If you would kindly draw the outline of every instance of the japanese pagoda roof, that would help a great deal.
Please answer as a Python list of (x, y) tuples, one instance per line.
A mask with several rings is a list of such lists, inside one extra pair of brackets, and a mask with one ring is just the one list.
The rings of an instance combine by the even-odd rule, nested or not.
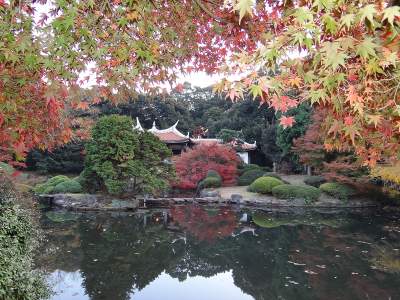
[[(158, 129), (154, 121), (153, 124), (152, 128), (147, 130), (147, 131), (152, 133), (157, 136), (160, 140), (166, 143), (185, 143), (189, 141), (190, 140), (189, 136), (189, 132), (186, 136), (182, 133), (176, 128), (179, 122), (179, 119), (175, 124), (168, 128), (164, 129)], [(133, 127), (134, 130), (144, 131), (143, 127), (142, 127), (138, 118), (136, 118), (136, 126)]]

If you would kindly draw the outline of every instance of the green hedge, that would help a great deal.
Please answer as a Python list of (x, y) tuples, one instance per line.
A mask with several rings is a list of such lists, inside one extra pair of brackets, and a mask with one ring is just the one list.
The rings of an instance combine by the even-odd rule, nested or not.
[(222, 179), (220, 175), (217, 171), (213, 170), (209, 170), (207, 173), (206, 178), (211, 177), (217, 178), (221, 180), (222, 182)]
[(265, 172), (269, 172), (272, 169), (266, 166), (261, 166), (254, 164), (245, 164), (241, 166), (239, 166), (238, 171), (239, 175), (241, 175), (251, 170), (261, 170)]
[(46, 183), (36, 185), (33, 190), (35, 194), (51, 194), (56, 186), (62, 182), (70, 180), (67, 176), (61, 175), (59, 175), (48, 179)]
[(344, 184), (333, 182), (329, 182), (323, 184), (319, 187), (322, 191), (332, 196), (343, 200), (347, 200), (350, 196), (354, 196), (356, 194), (356, 190), (349, 186)]
[(257, 179), (249, 186), (248, 190), (251, 192), (255, 192), (257, 193), (266, 194), (271, 193), (273, 188), (280, 185), (285, 184), (280, 180), (279, 179), (272, 177), (261, 177)]
[(71, 179), (66, 176), (62, 175), (58, 175), (49, 179), (45, 183), (36, 185), (33, 190), (37, 194), (44, 194), (67, 193), (81, 193), (83, 190), (82, 186), (79, 181), (75, 179)]
[(321, 193), (321, 191), (317, 188), (310, 186), (292, 185), (288, 184), (285, 184), (274, 187), (272, 190), (272, 194), (276, 197), (282, 199), (303, 199), (307, 201), (308, 202), (316, 201), (319, 197)]
[(304, 183), (306, 184), (317, 188), (322, 184), (326, 182), (326, 179), (322, 176), (309, 176), (304, 179)]
[(56, 185), (52, 191), (53, 194), (59, 193), (63, 194), (64, 193), (82, 193), (83, 189), (81, 185), (78, 181), (71, 179), (62, 182)]
[(263, 176), (265, 172), (263, 170), (259, 169), (253, 169), (243, 173), (238, 179), (238, 185), (240, 186), (244, 186), (249, 185), (257, 179)]
[(204, 188), (221, 187), (222, 183), (222, 180), (220, 178), (214, 177), (207, 177), (199, 183), (199, 187), (202, 188)]
[(69, 180), (70, 179), (66, 176), (62, 175), (58, 175), (56, 176), (55, 176), (47, 180), (46, 184), (50, 185), (54, 185), (55, 186), (60, 183), (64, 181)]

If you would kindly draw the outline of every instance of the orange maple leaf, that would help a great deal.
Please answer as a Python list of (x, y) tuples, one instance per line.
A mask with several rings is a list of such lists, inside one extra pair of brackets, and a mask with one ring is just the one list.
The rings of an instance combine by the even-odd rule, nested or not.
[(287, 116), (282, 116), (280, 119), (280, 124), (284, 129), (290, 127), (292, 127), (295, 122), (295, 120), (293, 116), (285, 117)]

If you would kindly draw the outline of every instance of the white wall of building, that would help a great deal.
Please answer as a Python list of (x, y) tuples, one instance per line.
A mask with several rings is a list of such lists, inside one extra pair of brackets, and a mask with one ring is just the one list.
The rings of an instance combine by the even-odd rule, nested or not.
[(237, 152), (238, 155), (244, 163), (249, 164), (249, 157), (248, 152)]

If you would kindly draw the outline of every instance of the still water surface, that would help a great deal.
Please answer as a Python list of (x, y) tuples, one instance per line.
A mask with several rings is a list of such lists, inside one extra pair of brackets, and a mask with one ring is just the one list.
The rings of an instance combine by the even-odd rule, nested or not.
[(47, 234), (48, 242), (37, 258), (37, 265), (49, 274), (48, 279), (55, 293), (50, 300), (126, 300), (130, 299), (149, 300), (205, 300), (285, 299), (289, 300), (316, 299), (342, 299), (400, 299), (400, 216), (386, 215), (373, 216), (369, 213), (329, 215), (325, 214), (310, 214), (302, 215), (279, 213), (266, 213), (228, 208), (208, 208), (196, 206), (177, 206), (167, 210), (150, 210), (132, 213), (93, 213), (77, 214), (51, 211), (43, 213), (42, 226)]

